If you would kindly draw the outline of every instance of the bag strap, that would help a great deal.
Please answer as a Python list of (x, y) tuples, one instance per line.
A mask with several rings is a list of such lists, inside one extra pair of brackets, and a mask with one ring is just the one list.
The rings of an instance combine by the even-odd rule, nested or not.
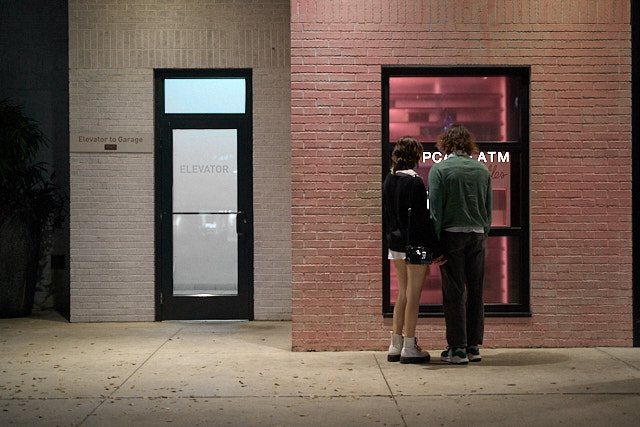
[(409, 205), (407, 215), (407, 239), (406, 246), (409, 247), (410, 245), (410, 240), (411, 218), (412, 207), (413, 187), (413, 175), (409, 178), (411, 179), (409, 189), (410, 192), (409, 197)]

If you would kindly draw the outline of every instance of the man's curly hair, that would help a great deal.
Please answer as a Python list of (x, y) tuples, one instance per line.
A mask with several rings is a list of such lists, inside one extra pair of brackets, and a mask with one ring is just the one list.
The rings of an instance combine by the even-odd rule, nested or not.
[(397, 141), (393, 150), (391, 158), (391, 168), (394, 172), (401, 170), (408, 170), (414, 168), (418, 163), (422, 155), (423, 149), (422, 144), (418, 142), (415, 138), (408, 136), (404, 136)]
[(478, 147), (475, 142), (475, 138), (467, 128), (460, 124), (454, 124), (442, 135), (439, 138), (436, 146), (442, 153), (447, 154), (458, 152), (463, 152), (469, 155), (479, 151)]

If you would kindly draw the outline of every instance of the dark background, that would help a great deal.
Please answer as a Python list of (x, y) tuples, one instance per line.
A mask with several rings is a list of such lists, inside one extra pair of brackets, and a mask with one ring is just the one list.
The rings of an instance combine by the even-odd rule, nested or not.
[[(69, 193), (69, 110), (68, 35), (68, 0), (0, 0), (0, 99), (9, 98), (11, 103), (21, 105), (25, 114), (38, 122), (42, 131), (49, 140), (49, 146), (42, 149), (38, 160), (48, 163), (50, 172), (56, 172), (55, 182)], [(55, 308), (68, 319), (69, 313), (69, 230), (68, 218), (63, 228), (55, 231), (51, 242), (42, 242), (50, 248), (52, 263), (50, 272), (46, 269), (42, 282), (52, 281), (56, 290)], [(43, 299), (47, 296), (40, 292), (36, 297), (36, 304), (53, 305), (54, 298)]]

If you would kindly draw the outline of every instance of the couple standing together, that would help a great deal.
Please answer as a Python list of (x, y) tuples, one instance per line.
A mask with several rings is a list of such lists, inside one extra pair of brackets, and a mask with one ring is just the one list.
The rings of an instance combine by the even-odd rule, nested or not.
[(414, 171), (422, 155), (422, 146), (415, 138), (405, 137), (399, 139), (392, 152), (391, 169), (383, 184), (383, 227), (389, 248), (389, 259), (393, 260), (398, 282), (398, 295), (393, 314), (393, 327), (387, 360), (405, 363), (420, 363), (429, 361), (430, 356), (417, 345), (415, 334), (422, 288), (428, 268), (428, 264), (411, 264), (405, 255), (407, 245), (427, 247), (434, 255), (433, 264), (440, 266), (448, 348), (441, 355), (441, 361), (454, 364), (465, 364), (481, 360), (478, 346), (482, 344), (484, 328), (484, 313), (483, 290), (485, 255), (485, 243), (491, 224), (492, 194), (490, 173), (485, 165), (470, 157), (478, 148), (471, 133), (463, 126), (457, 124), (450, 127), (438, 140), (437, 148), (448, 157), (431, 167), (428, 178), (429, 188), (428, 195), (422, 178)]

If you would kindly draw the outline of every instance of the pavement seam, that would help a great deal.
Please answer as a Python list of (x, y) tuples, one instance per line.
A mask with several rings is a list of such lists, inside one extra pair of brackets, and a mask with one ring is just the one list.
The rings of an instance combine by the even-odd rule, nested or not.
[[(326, 399), (350, 397), (359, 398), (389, 398), (390, 394), (360, 394), (308, 395), (304, 394), (278, 395), (259, 395), (186, 395), (166, 396), (162, 395), (154, 396), (133, 396), (127, 395), (115, 397), (111, 396), (102, 397), (105, 401), (110, 400), (114, 401), (121, 400), (163, 400), (172, 399), (176, 400), (185, 399), (231, 399), (252, 398), (256, 399), (271, 398), (275, 399), (286, 398), (317, 399)], [(594, 395), (611, 396), (639, 396), (640, 392), (628, 391), (617, 392), (599, 391), (591, 392), (508, 392), (501, 393), (497, 392), (477, 393), (417, 393), (405, 394), (401, 393), (396, 396), (400, 397), (438, 397), (511, 396), (590, 396)], [(86, 396), (78, 397), (22, 397), (0, 398), (0, 402), (17, 401), (53, 401), (58, 400), (62, 401), (75, 400), (95, 400), (100, 398)]]
[(477, 396), (481, 397), (492, 396), (593, 396), (597, 395), (608, 396), (636, 396), (640, 395), (640, 392), (635, 392), (631, 391), (625, 392), (601, 392), (596, 391), (592, 392), (515, 392), (509, 392), (499, 393), (495, 392), (491, 393), (455, 393), (421, 394), (399, 394), (398, 397), (472, 397)]
[(183, 330), (182, 326), (168, 338), (160, 345), (140, 364), (136, 368), (120, 385), (115, 387), (108, 395), (104, 396), (98, 397), (98, 399), (102, 399), (99, 404), (92, 409), (83, 419), (78, 425), (79, 426), (83, 425), (107, 400), (113, 400), (113, 394), (115, 393), (123, 387), (131, 377), (135, 375), (157, 352)]
[[(368, 394), (335, 394), (333, 395), (201, 395), (167, 396), (125, 396), (109, 397), (105, 400), (115, 401), (138, 400), (182, 400), (186, 399), (190, 400), (197, 399), (219, 400), (230, 399), (273, 399), (271, 400), (286, 399), (324, 400), (349, 398), (366, 399), (374, 399), (383, 398), (387, 399), (391, 396), (387, 394), (380, 395)], [(417, 396), (422, 397), (447, 396), (440, 394), (438, 395), (402, 395), (408, 397)], [(52, 400), (49, 398), (43, 398), (39, 400)], [(78, 398), (81, 399), (89, 400), (92, 398)], [(24, 400), (35, 400), (33, 399), (23, 399)], [(64, 398), (59, 399), (64, 401)]]
[(372, 356), (374, 359), (379, 369), (381, 375), (386, 384), (389, 391), (389, 393), (393, 400), (396, 406), (398, 412), (402, 420), (404, 426), (407, 427), (407, 423), (397, 401), (396, 397), (393, 392), (383, 371), (378, 360), (373, 353)]
[(596, 350), (601, 352), (605, 354), (611, 358), (612, 359), (622, 363), (632, 368), (637, 371), (640, 371), (640, 369), (636, 366), (624, 360), (619, 358), (608, 352), (604, 349), (600, 347), (595, 347)]

